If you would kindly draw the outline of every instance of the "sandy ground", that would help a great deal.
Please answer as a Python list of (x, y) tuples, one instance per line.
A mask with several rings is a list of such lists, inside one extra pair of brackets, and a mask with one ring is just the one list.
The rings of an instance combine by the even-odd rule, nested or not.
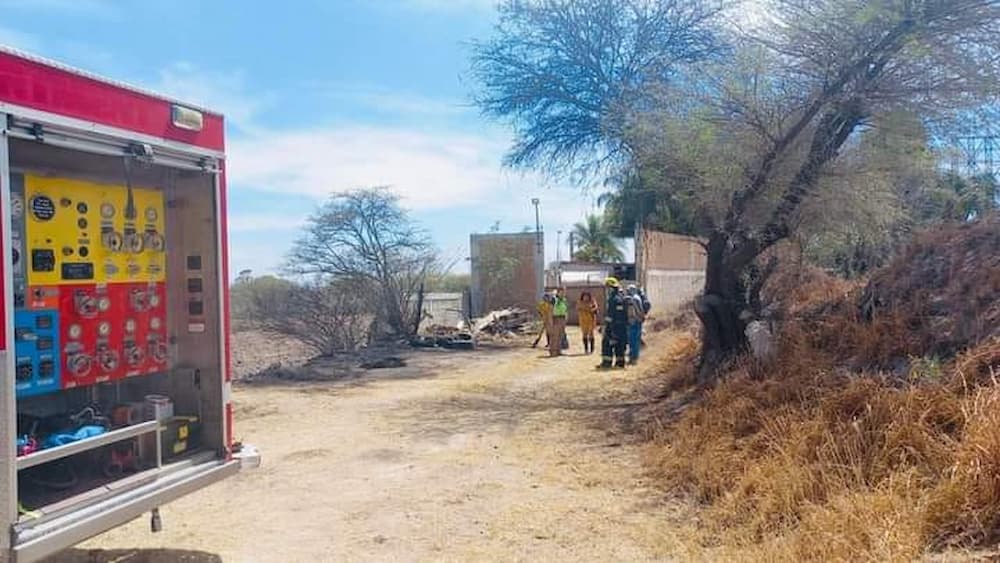
[(597, 356), (544, 357), (540, 350), (521, 349), (471, 352), (420, 351), (411, 353), (408, 368), (374, 371), (364, 379), (341, 383), (237, 388), (237, 436), (261, 448), (263, 465), (163, 508), (164, 532), (151, 535), (147, 517), (110, 532), (58, 558), (60, 562), (137, 561), (368, 561), (667, 560), (678, 553), (669, 522), (677, 517), (641, 473), (640, 448), (611, 429), (615, 417), (635, 406), (635, 384), (646, 376), (643, 369), (602, 373), (594, 371)]

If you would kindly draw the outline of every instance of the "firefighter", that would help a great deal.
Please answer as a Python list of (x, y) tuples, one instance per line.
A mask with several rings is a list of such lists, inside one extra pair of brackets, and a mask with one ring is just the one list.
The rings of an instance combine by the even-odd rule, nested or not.
[(599, 309), (597, 303), (593, 298), (590, 292), (582, 292), (577, 304), (577, 313), (584, 346), (585, 354), (593, 354), (595, 347), (594, 333), (599, 313)]
[(626, 299), (622, 293), (618, 280), (613, 277), (608, 277), (605, 283), (607, 291), (602, 343), (602, 361), (600, 366), (603, 370), (613, 367), (624, 368), (626, 364), (625, 352), (628, 336), (628, 309)]
[(643, 299), (637, 286), (635, 285), (629, 285), (625, 297), (627, 302), (628, 318), (628, 344), (629, 362), (632, 366), (638, 364), (641, 346), (642, 325), (645, 320), (646, 310)]

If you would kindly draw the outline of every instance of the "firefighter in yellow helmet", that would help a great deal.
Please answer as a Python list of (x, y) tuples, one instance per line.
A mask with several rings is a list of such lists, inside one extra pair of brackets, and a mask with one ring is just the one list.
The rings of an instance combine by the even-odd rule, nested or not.
[(622, 293), (619, 281), (614, 277), (608, 277), (605, 282), (607, 292), (602, 342), (602, 360), (600, 367), (604, 369), (615, 367), (624, 368), (626, 364), (625, 354), (628, 337), (628, 324), (629, 320), (627, 303), (625, 297)]

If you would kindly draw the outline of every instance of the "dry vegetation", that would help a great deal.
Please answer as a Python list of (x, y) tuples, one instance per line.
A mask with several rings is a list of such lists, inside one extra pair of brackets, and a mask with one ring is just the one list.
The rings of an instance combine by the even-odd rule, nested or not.
[[(936, 552), (986, 548), (1000, 540), (1000, 321), (1000, 220), (993, 218), (971, 226), (951, 227), (919, 238), (907, 255), (874, 277), (865, 289), (812, 272), (777, 275), (768, 291), (781, 299), (780, 355), (767, 365), (748, 360), (731, 367), (725, 379), (676, 416), (663, 415), (656, 425), (648, 455), (654, 473), (671, 491), (687, 493), (702, 506), (697, 542), (707, 558), (758, 560), (914, 560)], [(669, 374), (673, 389), (690, 383), (694, 345)]]

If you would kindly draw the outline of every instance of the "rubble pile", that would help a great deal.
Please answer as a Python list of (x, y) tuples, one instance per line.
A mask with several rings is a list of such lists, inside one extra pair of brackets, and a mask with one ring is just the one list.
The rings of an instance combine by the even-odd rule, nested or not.
[(511, 308), (491, 312), (474, 322), (473, 332), (477, 334), (482, 333), (497, 336), (515, 334), (524, 334), (530, 331), (533, 318), (529, 312), (520, 308)]
[(425, 348), (433, 348), (438, 347), (448, 349), (473, 349), (475, 346), (475, 340), (474, 335), (462, 326), (454, 327), (442, 325), (431, 325), (421, 330), (421, 333), (411, 338), (410, 345), (414, 347)]

